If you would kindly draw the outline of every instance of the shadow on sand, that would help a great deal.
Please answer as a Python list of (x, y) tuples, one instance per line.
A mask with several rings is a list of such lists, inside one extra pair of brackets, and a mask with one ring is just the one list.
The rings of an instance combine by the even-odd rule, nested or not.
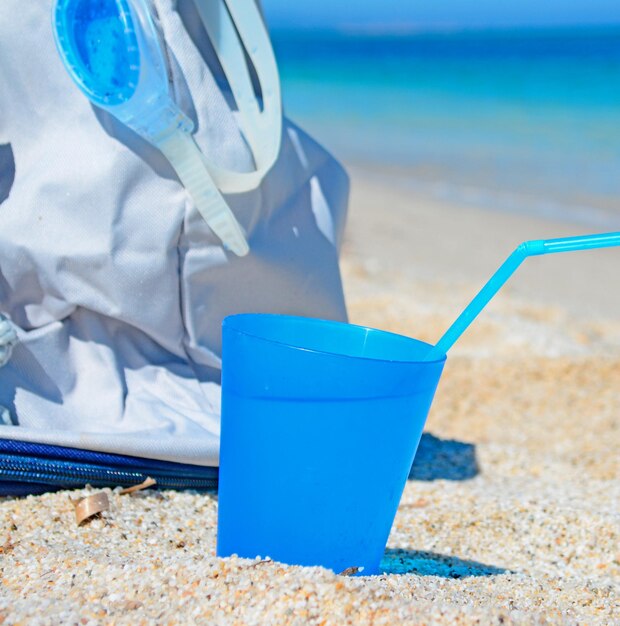
[(423, 433), (408, 479), (415, 480), (430, 481), (440, 479), (457, 481), (471, 479), (479, 473), (479, 469), (476, 458), (476, 450), (474, 444), (451, 440), (444, 440), (427, 433)]
[(510, 570), (459, 558), (430, 552), (387, 548), (381, 563), (381, 570), (386, 574), (416, 574), (422, 576), (436, 576), (444, 578), (457, 579), (468, 577), (490, 576), (502, 574), (511, 573)]

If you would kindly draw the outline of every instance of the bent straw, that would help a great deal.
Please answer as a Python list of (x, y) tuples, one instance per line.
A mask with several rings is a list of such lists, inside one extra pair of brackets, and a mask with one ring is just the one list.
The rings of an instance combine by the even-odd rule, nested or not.
[(620, 246), (620, 232), (544, 240), (533, 240), (521, 243), (499, 268), (431, 350), (427, 354), (423, 360), (427, 361), (435, 360), (444, 356), (478, 315), (526, 258), (532, 256), (555, 253)]

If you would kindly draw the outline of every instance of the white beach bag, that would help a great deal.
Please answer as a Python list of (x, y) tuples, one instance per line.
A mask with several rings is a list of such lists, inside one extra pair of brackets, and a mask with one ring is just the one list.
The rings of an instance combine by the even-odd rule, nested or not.
[[(251, 253), (242, 259), (226, 251), (200, 215), (163, 155), (111, 116), (97, 109), (78, 91), (62, 65), (52, 37), (51, 1), (2, 0), (0, 7), (0, 312), (9, 320), (19, 339), (0, 375), (0, 406), (5, 408), (0, 438), (210, 466), (218, 465), (221, 322), (226, 315), (241, 312), (276, 312), (345, 320), (346, 313), (337, 261), (348, 197), (348, 177), (334, 159), (290, 121), (284, 119), (279, 157), (257, 188), (225, 197), (247, 235)], [(178, 104), (196, 125), (195, 140), (206, 157), (232, 170), (251, 171), (255, 166), (238, 121), (236, 107), (217, 57), (192, 0), (152, 0), (165, 38), (173, 91)]]

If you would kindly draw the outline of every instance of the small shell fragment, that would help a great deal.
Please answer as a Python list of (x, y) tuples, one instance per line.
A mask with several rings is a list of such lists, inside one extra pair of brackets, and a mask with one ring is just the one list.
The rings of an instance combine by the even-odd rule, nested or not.
[(157, 484), (155, 479), (151, 478), (152, 477), (147, 477), (142, 483), (126, 488), (122, 489), (120, 492), (121, 495), (130, 494), (150, 487)]
[(82, 498), (75, 505), (75, 512), (77, 525), (79, 526), (86, 521), (103, 512), (109, 510), (109, 500), (107, 494), (104, 492), (100, 492), (93, 495)]
[(364, 567), (354, 566), (352, 567), (346, 568), (346, 569), (342, 571), (339, 575), (344, 576), (352, 576), (363, 571)]

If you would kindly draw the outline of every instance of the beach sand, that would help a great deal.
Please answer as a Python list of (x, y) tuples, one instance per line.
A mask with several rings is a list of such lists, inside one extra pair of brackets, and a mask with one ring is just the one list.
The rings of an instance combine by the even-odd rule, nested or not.
[[(289, 567), (279, 563), (215, 558), (217, 498), (213, 495), (167, 492), (111, 493), (111, 510), (102, 518), (77, 528), (71, 500), (88, 490), (0, 501), (1, 623), (151, 624), (620, 624), (620, 291), (618, 287), (619, 249), (531, 259), (464, 336), (450, 354), (388, 544), (381, 577), (344, 577), (320, 568)], [(435, 341), (514, 246), (524, 239), (586, 233), (584, 227), (433, 202), (410, 193), (387, 179), (354, 169), (351, 211), (341, 265), (351, 321)]]

